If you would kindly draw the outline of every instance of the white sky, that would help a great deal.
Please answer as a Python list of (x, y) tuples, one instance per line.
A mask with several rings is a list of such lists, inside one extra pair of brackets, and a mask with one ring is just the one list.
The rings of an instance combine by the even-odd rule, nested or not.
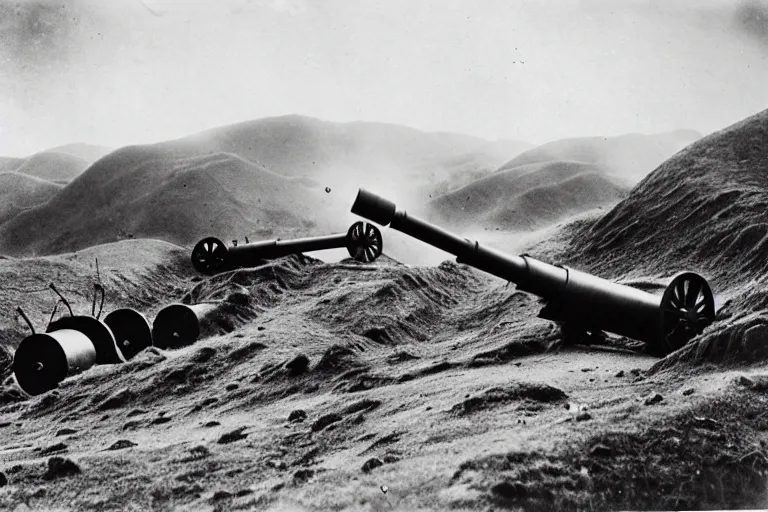
[(689, 127), (707, 134), (768, 107), (768, 11), (756, 0), (283, 0), (0, 0), (0, 155), (20, 156), (68, 142), (86, 142), (111, 146), (160, 141), (243, 120), (294, 113), (336, 121), (362, 120), (392, 122), (430, 131), (454, 131), (490, 138), (512, 138), (537, 143), (564, 137), (664, 131)]

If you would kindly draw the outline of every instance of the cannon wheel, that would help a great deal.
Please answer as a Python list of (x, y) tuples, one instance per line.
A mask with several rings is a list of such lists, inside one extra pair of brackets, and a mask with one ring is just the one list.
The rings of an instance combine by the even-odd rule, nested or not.
[(349, 228), (347, 235), (347, 248), (351, 257), (361, 262), (371, 262), (377, 259), (381, 255), (383, 248), (383, 243), (380, 231), (377, 227), (369, 223), (358, 221)]
[(191, 260), (194, 267), (198, 272), (209, 275), (215, 274), (226, 269), (227, 265), (227, 249), (222, 241), (214, 237), (209, 237), (202, 240), (196, 244), (192, 252)]
[(702, 276), (692, 272), (684, 272), (675, 276), (667, 287), (662, 297), (661, 304), (662, 325), (661, 348), (665, 355), (680, 348), (693, 338), (702, 333), (704, 329), (714, 321), (715, 315), (714, 297), (708, 284)]

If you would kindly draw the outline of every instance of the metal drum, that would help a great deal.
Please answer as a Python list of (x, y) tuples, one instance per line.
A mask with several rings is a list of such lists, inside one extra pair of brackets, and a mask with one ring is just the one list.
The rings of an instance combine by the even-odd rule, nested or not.
[(23, 391), (31, 395), (38, 395), (54, 389), (68, 376), (85, 370), (97, 363), (97, 351), (91, 340), (82, 332), (71, 329), (60, 329), (52, 332), (34, 334), (22, 340), (14, 355), (13, 368), (16, 380)]
[(91, 316), (79, 315), (73, 316), (65, 316), (51, 323), (46, 330), (46, 334), (63, 329), (69, 329), (81, 332), (88, 337), (93, 344), (96, 350), (96, 364), (116, 364), (125, 362), (126, 360), (122, 353), (118, 350), (115, 338), (110, 328), (106, 323)]
[(131, 359), (136, 356), (139, 352), (148, 347), (152, 346), (152, 329), (149, 322), (145, 316), (136, 310), (129, 308), (121, 308), (111, 312), (104, 318), (104, 322), (111, 330), (114, 336), (118, 349), (126, 361)]
[(199, 337), (201, 333), (201, 324), (204, 318), (215, 309), (216, 304), (205, 304), (187, 305), (178, 303), (169, 305), (160, 310), (154, 320), (152, 327), (152, 335), (154, 346), (163, 349), (173, 349), (193, 344)]

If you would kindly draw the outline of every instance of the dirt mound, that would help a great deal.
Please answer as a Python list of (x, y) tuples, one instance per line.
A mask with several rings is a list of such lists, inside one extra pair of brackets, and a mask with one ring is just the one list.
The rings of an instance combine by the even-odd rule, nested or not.
[(0, 177), (0, 223), (20, 212), (32, 207), (46, 202), (60, 192), (63, 186), (46, 180), (25, 174), (13, 172), (1, 172)]
[(51, 181), (62, 182), (70, 181), (79, 175), (89, 167), (90, 162), (81, 158), (71, 154), (52, 151), (46, 151), (34, 155), (28, 158), (19, 166), (15, 170), (16, 172), (33, 176)]
[(615, 204), (628, 190), (607, 177), (607, 169), (590, 164), (563, 161), (530, 164), (496, 173), (434, 200), (429, 203), (429, 219), (435, 223), (448, 225), (456, 229), (474, 228), (487, 229), (530, 230), (553, 224), (570, 215)]
[(475, 290), (479, 281), (475, 275), (461, 270), (458, 265), (447, 262), (437, 268), (382, 267), (370, 276), (374, 278), (358, 284), (355, 288), (345, 287), (329, 291), (309, 314), (318, 323), (326, 324), (331, 331), (353, 333), (364, 338), (368, 342), (390, 346), (426, 341), (433, 337), (441, 327), (444, 311), (456, 305), (459, 299), (466, 294), (457, 291), (464, 289)]
[(61, 253), (127, 238), (157, 238), (181, 245), (194, 244), (203, 237), (212, 235), (227, 240), (249, 236), (260, 239), (279, 235), (286, 238), (311, 231), (332, 232), (322, 219), (327, 209), (323, 195), (235, 156), (222, 153), (179, 160), (155, 158), (140, 148), (127, 148), (115, 152), (100, 160), (47, 203), (20, 214), (0, 228), (0, 252), (17, 255)]
[[(29, 334), (27, 326), (15, 312), (20, 305), (38, 329), (46, 325), (58, 297), (47, 286), (53, 282), (70, 302), (75, 314), (90, 314), (93, 294), (93, 283), (99, 279), (105, 288), (105, 314), (115, 307), (158, 308), (170, 301), (196, 272), (192, 269), (187, 251), (168, 243), (155, 240), (133, 240), (93, 247), (79, 252), (46, 257), (22, 259), (0, 259), (0, 279), (6, 284), (0, 297), (0, 342), (14, 346)], [(66, 308), (59, 306), (58, 315), (66, 313)], [(8, 336), (3, 335), (4, 329), (8, 329)], [(98, 259), (98, 276), (96, 267)]]
[(490, 409), (513, 401), (527, 401), (549, 403), (565, 400), (567, 396), (562, 390), (542, 383), (525, 382), (512, 384), (502, 388), (497, 387), (486, 390), (480, 395), (467, 399), (453, 407), (450, 411), (461, 416), (470, 415), (477, 412)]
[(656, 168), (660, 164), (685, 147), (700, 138), (702, 134), (689, 130), (679, 130), (671, 132), (651, 135), (631, 134), (614, 137), (588, 137), (557, 140), (531, 149), (519, 155), (499, 168), (498, 172), (533, 163), (566, 160), (593, 164), (605, 167), (613, 174), (623, 178), (633, 185)]

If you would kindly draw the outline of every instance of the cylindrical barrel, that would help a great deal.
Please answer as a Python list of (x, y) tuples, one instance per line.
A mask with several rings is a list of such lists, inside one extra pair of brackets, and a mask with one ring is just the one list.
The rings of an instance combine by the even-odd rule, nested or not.
[(71, 329), (81, 332), (89, 338), (95, 347), (97, 356), (96, 364), (118, 364), (127, 361), (119, 349), (118, 350), (114, 335), (111, 329), (106, 323), (91, 316), (81, 315), (65, 316), (51, 323), (46, 330), (47, 334), (63, 329)]
[(13, 369), (16, 380), (23, 391), (31, 395), (38, 395), (56, 388), (67, 376), (87, 369), (96, 364), (97, 356), (96, 348), (89, 338), (82, 332), (70, 329), (62, 329), (51, 332), (34, 334), (22, 340), (14, 355)]
[(192, 344), (197, 340), (201, 332), (201, 324), (206, 315), (215, 309), (216, 305), (208, 303), (204, 304), (188, 305), (179, 303), (169, 305), (159, 311), (152, 324), (152, 335), (154, 346), (163, 349), (171, 349), (178, 348)]
[(335, 234), (326, 236), (301, 238), (289, 240), (276, 240), (262, 241), (229, 247), (227, 251), (229, 264), (234, 267), (252, 265), (256, 260), (267, 259), (274, 259), (292, 254), (303, 252), (309, 252), (346, 247), (347, 243), (346, 234)]
[(654, 344), (662, 338), (662, 319), (661, 296), (657, 296), (629, 286), (619, 284), (567, 267), (567, 282), (561, 294), (550, 298), (549, 303), (539, 316), (551, 320), (569, 323), (580, 326), (586, 330), (600, 330), (615, 333), (634, 339)]
[(129, 360), (136, 356), (142, 350), (152, 345), (152, 330), (149, 322), (143, 314), (131, 308), (120, 308), (111, 312), (104, 318), (104, 322), (111, 330), (115, 338), (116, 344), (118, 349), (121, 353), (125, 360)]
[(517, 284), (518, 288), (541, 297), (549, 303), (540, 316), (555, 321), (572, 322), (589, 330), (594, 329), (603, 330), (647, 342), (656, 342), (661, 334), (661, 298), (631, 287), (615, 283), (575, 270), (542, 262), (528, 256), (508, 256), (488, 248), (481, 247), (479, 243), (462, 238), (420, 219), (410, 216), (406, 212), (396, 210), (395, 204), (360, 188), (351, 212), (405, 233), (457, 256), (458, 261)]

